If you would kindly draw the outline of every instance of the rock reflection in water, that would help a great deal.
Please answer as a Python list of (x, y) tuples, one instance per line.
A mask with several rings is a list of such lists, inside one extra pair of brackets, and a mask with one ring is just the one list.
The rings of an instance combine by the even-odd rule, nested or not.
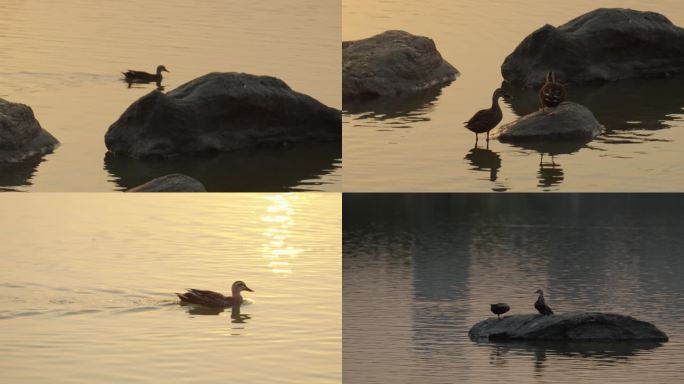
[(152, 179), (172, 173), (179, 173), (198, 179), (210, 192), (233, 191), (287, 191), (296, 189), (305, 180), (313, 180), (332, 172), (341, 158), (341, 143), (323, 143), (313, 147), (295, 146), (288, 148), (249, 150), (228, 153), (206, 154), (193, 157), (179, 157), (156, 161), (137, 160), (107, 153), (104, 160), (104, 168), (108, 171), (120, 188), (126, 190), (142, 184)]

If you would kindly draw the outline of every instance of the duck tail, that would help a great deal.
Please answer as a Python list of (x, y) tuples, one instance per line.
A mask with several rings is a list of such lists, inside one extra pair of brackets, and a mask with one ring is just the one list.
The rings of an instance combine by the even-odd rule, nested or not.
[(188, 301), (187, 297), (185, 297), (185, 294), (175, 293), (179, 298), (182, 301)]

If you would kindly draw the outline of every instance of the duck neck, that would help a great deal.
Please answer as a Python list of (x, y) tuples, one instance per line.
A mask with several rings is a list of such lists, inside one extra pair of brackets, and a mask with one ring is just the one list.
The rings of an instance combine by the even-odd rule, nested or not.
[(237, 302), (238, 303), (242, 303), (243, 301), (243, 296), (242, 298), (240, 289), (233, 289), (232, 291), (232, 295), (233, 301)]
[(161, 78), (162, 76), (162, 70), (161, 68), (157, 68), (156, 75), (157, 77)]
[(498, 101), (501, 96), (498, 94), (494, 94), (492, 98), (492, 105), (491, 109), (494, 110), (500, 110), (499, 104)]

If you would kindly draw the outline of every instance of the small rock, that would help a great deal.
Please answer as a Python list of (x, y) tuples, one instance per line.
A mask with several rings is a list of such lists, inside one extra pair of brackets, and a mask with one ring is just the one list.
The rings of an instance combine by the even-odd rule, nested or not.
[(448, 84), (456, 78), (458, 72), (452, 65), (445, 61), (437, 50), (434, 41), (426, 37), (413, 35), (404, 31), (391, 30), (362, 40), (342, 42), (343, 92), (343, 99), (370, 98), (385, 96), (396, 96), (414, 93), (423, 90), (440, 85)]
[(561, 314), (546, 316), (531, 314), (506, 316), (501, 319), (491, 318), (479, 322), (470, 329), (469, 336), (473, 339), (487, 339), (491, 341), (498, 341), (513, 340), (585, 342), (589, 341), (604, 342), (627, 341), (653, 341), (664, 342), (668, 341), (668, 336), (653, 324), (624, 315), (594, 312), (572, 312)]
[(545, 112), (540, 110), (524, 116), (510, 123), (504, 124), (493, 131), (491, 136), (503, 142), (528, 141), (587, 140), (591, 140), (602, 132), (602, 127), (589, 109), (579, 104), (568, 102), (564, 102), (554, 108), (546, 108)]
[(19, 162), (31, 157), (44, 155), (53, 151), (59, 144), (58, 140), (48, 132), (42, 128), (33, 113), (32, 109), (28, 106), (23, 104), (10, 102), (0, 98), (0, 163), (14, 163)]
[(191, 177), (180, 174), (171, 174), (156, 178), (146, 183), (131, 189), (126, 192), (206, 192), (206, 190), (202, 183)]
[(543, 84), (547, 72), (553, 70), (559, 82), (578, 84), (596, 81), (613, 81), (631, 78), (665, 77), (684, 72), (684, 29), (674, 25), (662, 14), (617, 8), (612, 9), (601, 8), (580, 16), (557, 28), (547, 24), (526, 37), (504, 61), (501, 68), (504, 79), (513, 85), (526, 88), (537, 87)]

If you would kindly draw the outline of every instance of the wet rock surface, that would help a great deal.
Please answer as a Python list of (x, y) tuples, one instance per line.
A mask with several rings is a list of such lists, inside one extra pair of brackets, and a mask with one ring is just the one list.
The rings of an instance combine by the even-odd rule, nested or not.
[(413, 35), (404, 31), (390, 30), (369, 38), (353, 41), (342, 42), (343, 92), (343, 100), (407, 95), (441, 85), (447, 84), (456, 79), (458, 72), (452, 65), (445, 61), (437, 50), (434, 41), (426, 37)]
[(599, 81), (613, 81), (632, 78), (664, 77), (676, 74), (684, 73), (684, 29), (674, 25), (663, 15), (653, 12), (643, 12), (629, 9), (615, 8), (600, 8), (578, 17), (557, 28), (547, 24), (526, 37), (505, 60), (501, 68), (504, 79), (515, 86), (524, 87), (538, 87), (543, 83), (547, 72), (553, 70), (560, 82), (578, 84)]
[(107, 131), (104, 142), (112, 154), (136, 158), (161, 158), (205, 152), (226, 152), (248, 148), (316, 145), (321, 142), (341, 141), (341, 112), (326, 106), (311, 97), (294, 91), (282, 81), (273, 77), (252, 75), (241, 73), (211, 73), (188, 82), (167, 93), (154, 91), (135, 101)]
[(540, 341), (557, 341), (580, 342), (593, 341), (597, 342), (640, 341), (663, 342), (668, 340), (667, 335), (651, 323), (635, 319), (629, 316), (608, 313), (590, 312), (573, 312), (547, 316), (535, 314), (514, 315), (502, 317), (502, 319), (490, 318), (477, 323), (469, 330), (469, 336), (473, 339), (487, 339), (491, 341), (519, 340)]
[(59, 144), (58, 140), (43, 128), (35, 117), (32, 109), (28, 106), (23, 104), (11, 102), (0, 98), (0, 163), (16, 163), (32, 157), (39, 156), (52, 152)]
[(172, 174), (160, 177), (159, 177), (137, 187), (131, 189), (127, 192), (206, 192), (206, 190), (202, 183), (191, 177), (180, 174)]
[(508, 142), (543, 141), (584, 140), (590, 140), (601, 133), (602, 127), (589, 109), (579, 104), (568, 102), (564, 102), (554, 108), (548, 108), (531, 113), (511, 122), (498, 127), (492, 133), (492, 137), (497, 138), (501, 141)]

